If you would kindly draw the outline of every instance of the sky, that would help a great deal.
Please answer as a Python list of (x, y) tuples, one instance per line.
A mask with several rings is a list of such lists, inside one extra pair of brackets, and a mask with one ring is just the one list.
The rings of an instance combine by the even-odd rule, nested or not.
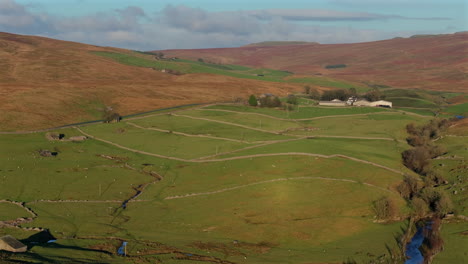
[(468, 30), (468, 0), (275, 0), (93, 0), (0, 0), (0, 32), (42, 36), (103, 46), (111, 46), (139, 50), (152, 50), (165, 49), (235, 47), (262, 41), (311, 41), (325, 44), (334, 43), (349, 43), (373, 41), (422, 34), (444, 34)]

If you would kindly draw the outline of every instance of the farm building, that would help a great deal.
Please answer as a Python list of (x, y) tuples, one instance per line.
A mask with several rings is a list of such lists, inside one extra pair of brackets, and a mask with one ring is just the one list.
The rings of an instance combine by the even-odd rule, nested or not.
[(347, 103), (338, 99), (335, 99), (331, 101), (319, 101), (319, 105), (324, 106), (346, 106), (347, 104)]
[(392, 102), (381, 100), (377, 101), (375, 101), (370, 103), (370, 106), (379, 107), (385, 107), (392, 108)]
[(353, 106), (370, 106), (371, 104), (372, 103), (364, 99), (360, 99), (362, 100), (358, 100), (353, 103)]
[(13, 237), (9, 235), (5, 235), (7, 236), (0, 237), (0, 250), (3, 250), (11, 252), (26, 252), (28, 247)]

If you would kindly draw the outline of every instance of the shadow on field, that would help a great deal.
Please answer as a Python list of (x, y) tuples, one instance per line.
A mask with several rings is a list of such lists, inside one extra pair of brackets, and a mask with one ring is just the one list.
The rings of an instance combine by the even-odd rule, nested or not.
[[(1, 252), (0, 257), (0, 263), (48, 263), (53, 264), (72, 263), (83, 264), (87, 263), (98, 264), (110, 264), (107, 262), (101, 262), (92, 260), (85, 257), (69, 257), (71, 252), (69, 251), (62, 252), (61, 250), (73, 250), (72, 253), (75, 256), (79, 256), (81, 251), (83, 253), (85, 252), (99, 254), (113, 255), (111, 253), (104, 250), (85, 248), (77, 246), (62, 245), (54, 242), (56, 238), (50, 234), (47, 230), (35, 234), (20, 241), (28, 246), (28, 252), (22, 253), (17, 253)], [(45, 256), (41, 254), (30, 252), (33, 247), (38, 247), (46, 249), (51, 252), (51, 256)]]

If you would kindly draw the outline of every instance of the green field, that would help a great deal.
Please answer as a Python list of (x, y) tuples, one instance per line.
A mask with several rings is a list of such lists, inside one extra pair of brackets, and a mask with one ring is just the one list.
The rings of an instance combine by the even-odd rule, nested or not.
[(159, 70), (166, 69), (174, 70), (184, 74), (195, 73), (207, 73), (211, 74), (224, 75), (237, 78), (261, 80), (265, 81), (299, 83), (317, 85), (327, 87), (346, 89), (354, 87), (361, 92), (368, 90), (366, 87), (345, 81), (332, 79), (328, 77), (321, 77), (289, 78), (294, 74), (290, 72), (263, 68), (250, 68), (245, 66), (237, 65), (214, 64), (214, 63), (195, 61), (183, 59), (166, 59), (156, 60), (153, 55), (139, 52), (135, 52), (132, 54), (128, 54), (112, 52), (108, 52), (94, 51), (93, 54), (112, 59), (120, 63), (132, 66), (152, 68)]
[[(339, 263), (350, 258), (362, 263), (388, 254), (388, 248), (396, 248), (395, 238), (407, 224), (405, 219), (384, 224), (376, 222), (372, 203), (382, 197), (388, 197), (397, 204), (398, 214), (404, 219), (410, 210), (395, 188), (404, 176), (413, 173), (401, 165), (400, 153), (409, 147), (404, 142), (406, 124), (412, 122), (419, 124), (428, 122), (426, 118), (388, 109), (360, 107), (350, 108), (301, 107), (296, 111), (249, 107), (238, 105), (214, 105), (161, 114), (152, 114), (126, 119), (114, 124), (96, 124), (54, 131), (70, 136), (81, 135), (80, 129), (90, 137), (83, 142), (49, 141), (44, 133), (17, 135), (0, 135), (0, 198), (23, 202), (39, 216), (21, 227), (45, 227), (59, 240), (51, 244), (33, 244), (35, 232), (22, 229), (0, 228), (0, 234), (12, 234), (31, 246), (27, 254), (0, 255), (0, 259), (37, 263), (195, 263), (228, 261), (234, 263)], [(15, 205), (0, 202), (0, 221), (32, 216), (27, 211)], [(463, 149), (467, 144), (452, 136), (439, 140), (451, 150), (448, 155), (465, 156)], [(128, 258), (117, 257), (116, 252), (122, 241), (129, 241)], [(43, 157), (38, 154), (41, 148), (58, 152), (57, 157)], [(450, 237), (447, 243), (449, 247), (461, 240), (457, 237)], [(457, 181), (457, 175), (448, 175), (448, 181)], [(458, 204), (464, 201), (453, 199)]]
[(17, 205), (9, 203), (0, 203), (0, 221), (17, 219), (18, 218), (22, 217), (24, 218), (31, 217), (30, 213), (29, 213), (24, 209)]
[(120, 63), (132, 66), (154, 68), (159, 70), (166, 69), (174, 70), (183, 73), (206, 73), (230, 76), (238, 78), (262, 80), (277, 82), (284, 82), (283, 78), (292, 75), (290, 73), (283, 71), (268, 69), (258, 69), (235, 65), (224, 65), (179, 59), (171, 60), (155, 60), (153, 56), (135, 53), (136, 54), (130, 54), (107, 52), (92, 52), (94, 54), (115, 60)]
[(442, 226), (441, 234), (445, 241), (445, 245), (444, 250), (435, 257), (433, 261), (434, 264), (457, 263), (465, 263), (468, 258), (468, 251), (466, 250), (466, 246), (468, 243), (468, 238), (467, 233), (468, 227), (468, 223), (464, 222), (460, 223), (454, 222), (452, 223), (447, 223)]
[(446, 112), (457, 115), (466, 115), (468, 112), (468, 103), (464, 103), (462, 104), (452, 105), (448, 107), (443, 111)]

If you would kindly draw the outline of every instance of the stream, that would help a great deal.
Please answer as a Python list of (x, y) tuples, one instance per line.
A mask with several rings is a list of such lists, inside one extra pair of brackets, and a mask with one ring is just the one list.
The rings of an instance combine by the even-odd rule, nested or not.
[(427, 229), (431, 229), (431, 222), (427, 222), (424, 227), (419, 227), (417, 231), (408, 244), (407, 243), (406, 250), (406, 255), (408, 259), (406, 260), (404, 264), (423, 264), (424, 262), (424, 258), (420, 250), (419, 249), (421, 246), (425, 238), (425, 232), (423, 232)]

